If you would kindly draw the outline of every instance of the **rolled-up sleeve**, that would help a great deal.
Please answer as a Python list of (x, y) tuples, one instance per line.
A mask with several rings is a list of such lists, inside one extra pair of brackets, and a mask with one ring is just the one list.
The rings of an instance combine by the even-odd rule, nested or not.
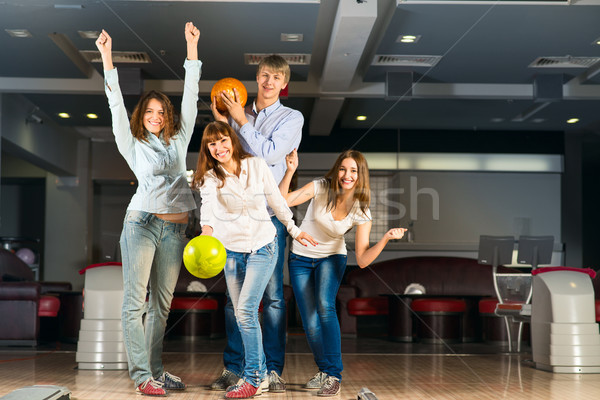
[(290, 110), (289, 114), (282, 118), (275, 128), (268, 137), (262, 134), (249, 123), (244, 124), (240, 129), (239, 133), (243, 138), (254, 154), (264, 159), (269, 165), (276, 164), (285, 159), (285, 156), (290, 153), (293, 149), (298, 147), (302, 136), (302, 129), (304, 121), (303, 115), (298, 111), (294, 110)]

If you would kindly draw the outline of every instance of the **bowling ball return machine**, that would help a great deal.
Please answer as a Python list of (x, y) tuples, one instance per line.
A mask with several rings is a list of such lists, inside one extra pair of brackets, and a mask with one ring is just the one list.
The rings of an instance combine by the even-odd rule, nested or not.
[(502, 297), (511, 288), (504, 287), (503, 276), (497, 272), (497, 266), (511, 263), (515, 240), (510, 244), (510, 236), (480, 236), (479, 263), (493, 265), (494, 283), (499, 301), (496, 310), (496, 315), (504, 317), (509, 331), (509, 351), (511, 351), (511, 330), (508, 326), (509, 320), (519, 323), (518, 350), (520, 350), (520, 339), (522, 323), (529, 322), (531, 326), (531, 344), (534, 366), (538, 369), (558, 373), (600, 373), (600, 332), (595, 317), (595, 299), (592, 281), (596, 274), (593, 270), (585, 268), (561, 267), (537, 267), (541, 264), (550, 264), (554, 238), (550, 236), (521, 236), (518, 240), (517, 263), (531, 265), (531, 282), (530, 291), (526, 294), (523, 302), (506, 302)]

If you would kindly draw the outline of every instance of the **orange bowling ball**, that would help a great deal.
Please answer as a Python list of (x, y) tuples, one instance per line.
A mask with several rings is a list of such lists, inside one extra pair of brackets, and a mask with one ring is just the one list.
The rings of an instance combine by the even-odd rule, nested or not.
[(216, 96), (216, 107), (219, 112), (226, 112), (227, 108), (223, 102), (220, 93), (225, 90), (227, 94), (233, 98), (235, 98), (235, 95), (233, 89), (237, 89), (238, 94), (239, 98), (237, 99), (243, 107), (246, 103), (247, 99), (247, 91), (245, 87), (242, 82), (237, 79), (228, 77), (229, 78), (224, 78), (216, 82), (211, 91), (211, 101), (213, 101)]

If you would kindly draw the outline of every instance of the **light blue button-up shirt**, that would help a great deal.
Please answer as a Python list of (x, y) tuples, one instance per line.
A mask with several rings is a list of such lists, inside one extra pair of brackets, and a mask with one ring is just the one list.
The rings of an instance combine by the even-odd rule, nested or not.
[(287, 168), (285, 158), (294, 148), (298, 149), (302, 136), (302, 129), (304, 121), (303, 115), (298, 111), (282, 105), (278, 99), (275, 103), (257, 113), (255, 103), (250, 107), (246, 107), (245, 111), (248, 123), (240, 127), (230, 118), (230, 124), (239, 135), (242, 146), (251, 154), (262, 158), (266, 161), (277, 183), (281, 181)]
[(168, 147), (163, 139), (162, 132), (159, 138), (152, 134), (147, 135), (148, 141), (140, 141), (133, 137), (118, 80), (117, 68), (105, 72), (105, 89), (112, 115), (113, 131), (118, 149), (135, 175), (138, 181), (138, 187), (128, 206), (128, 210), (135, 210), (161, 214), (185, 212), (197, 208), (186, 176), (186, 161), (187, 149), (194, 129), (197, 112), (198, 84), (202, 62), (198, 60), (185, 60), (184, 67), (186, 71), (181, 109), (181, 130), (171, 138)]

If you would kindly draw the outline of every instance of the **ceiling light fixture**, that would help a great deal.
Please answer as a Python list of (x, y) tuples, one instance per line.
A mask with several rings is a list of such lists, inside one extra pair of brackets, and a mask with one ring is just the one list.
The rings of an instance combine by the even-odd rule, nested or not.
[(397, 38), (396, 42), (403, 43), (414, 43), (418, 42), (421, 37), (421, 35), (401, 35)]
[(79, 36), (85, 39), (92, 39), (94, 40), (98, 38), (101, 32), (93, 30), (87, 31), (80, 31), (82, 30), (78, 31)]
[(281, 42), (302, 42), (303, 40), (303, 34), (297, 33), (281, 33), (280, 38)]
[(62, 112), (58, 113), (58, 115), (60, 118), (66, 119), (70, 118), (70, 114), (65, 112)]
[(577, 118), (571, 118), (566, 121), (566, 122), (570, 124), (573, 124), (579, 122), (579, 119)]
[(368, 118), (366, 117), (368, 116), (360, 115), (356, 117), (356, 120), (359, 121), (364, 121)]
[(98, 115), (93, 113), (90, 113), (86, 114), (86, 116), (88, 119), (98, 119)]
[(82, 9), (84, 8), (83, 5), (79, 5), (75, 4), (72, 5), (68, 4), (55, 4), (54, 7), (56, 9)]
[(31, 38), (34, 36), (26, 29), (5, 29), (5, 30), (10, 36), (18, 38)]

